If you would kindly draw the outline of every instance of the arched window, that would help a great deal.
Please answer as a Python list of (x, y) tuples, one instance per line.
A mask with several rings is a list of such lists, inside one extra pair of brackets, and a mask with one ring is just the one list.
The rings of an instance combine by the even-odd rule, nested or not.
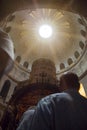
[(9, 22), (13, 21), (13, 20), (15, 17), (15, 15), (10, 15), (8, 19)]
[(8, 80), (6, 80), (4, 84), (0, 93), (0, 97), (1, 95), (5, 101), (5, 99), (8, 93), (9, 89), (11, 85), (11, 82)]
[(28, 64), (29, 65), (27, 61), (25, 61), (23, 65), (25, 68), (28, 68)]
[(70, 65), (74, 62), (73, 61), (70, 57), (67, 62), (68, 62), (69, 66)]
[(78, 22), (82, 25), (84, 25), (82, 19), (80, 18), (78, 18)]
[(19, 64), (21, 60), (21, 58), (22, 57), (18, 56), (17, 55), (16, 60)]
[(74, 55), (76, 59), (80, 56), (79, 52), (77, 51), (75, 51)]
[(84, 44), (81, 40), (79, 43), (80, 48), (83, 49), (84, 48)]
[(11, 26), (7, 27), (6, 26), (5, 30), (8, 34), (11, 30)]
[(86, 37), (86, 32), (83, 30), (80, 31), (82, 36), (85, 37)]
[(60, 66), (60, 70), (65, 68), (65, 67), (64, 63), (61, 63)]

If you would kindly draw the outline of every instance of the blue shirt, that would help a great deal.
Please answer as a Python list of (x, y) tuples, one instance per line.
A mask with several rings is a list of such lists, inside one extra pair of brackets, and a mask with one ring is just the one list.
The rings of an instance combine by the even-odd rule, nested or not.
[(16, 130), (86, 130), (87, 128), (87, 99), (80, 95), (77, 91), (73, 90), (69, 90), (61, 93), (52, 94), (40, 100), (39, 103), (38, 103), (34, 113), (33, 114), (31, 119), (30, 120), (27, 114), (24, 119), (25, 120), (27, 120), (21, 122), (18, 129)]
[(39, 102), (37, 106), (33, 117), (30, 125), (28, 130), (86, 130), (87, 128), (87, 99), (80, 95), (77, 91), (73, 90), (68, 90), (68, 91), (60, 93), (50, 95), (44, 98)]
[(32, 123), (30, 123), (32, 119), (34, 111), (36, 111), (34, 109), (30, 109), (25, 112), (24, 113), (21, 119), (18, 127), (17, 130), (28, 130), (29, 129), (29, 125)]

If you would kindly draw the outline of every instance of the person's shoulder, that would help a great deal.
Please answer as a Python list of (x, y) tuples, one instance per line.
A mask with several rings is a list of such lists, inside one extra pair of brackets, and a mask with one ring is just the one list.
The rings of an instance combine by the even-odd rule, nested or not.
[(44, 103), (45, 104), (53, 102), (51, 101), (56, 101), (56, 100), (60, 101), (62, 99), (67, 97), (69, 95), (65, 92), (63, 92), (59, 93), (51, 94), (45, 97), (40, 100), (40, 103)]
[(39, 101), (37, 105), (37, 109), (40, 111), (44, 111), (44, 110), (48, 112), (53, 111), (53, 107), (54, 108), (58, 106), (61, 106), (59, 107), (64, 106), (64, 104), (68, 103), (66, 102), (71, 102), (73, 100), (71, 96), (67, 93), (65, 92), (61, 92), (63, 93), (57, 93), (49, 95), (43, 98)]

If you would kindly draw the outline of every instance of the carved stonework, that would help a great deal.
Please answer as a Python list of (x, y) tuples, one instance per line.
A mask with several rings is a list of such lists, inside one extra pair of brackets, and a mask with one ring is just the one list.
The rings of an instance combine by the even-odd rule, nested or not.
[[(58, 87), (56, 85), (46, 84), (34, 84), (32, 85), (31, 83), (31, 85), (21, 88), (23, 89), (18, 90), (19, 92), (15, 93), (11, 102), (11, 104), (15, 104), (17, 108), (17, 114), (16, 119), (19, 120), (24, 112), (30, 107), (33, 106), (37, 105), (38, 101), (42, 98), (50, 94), (54, 93), (59, 92)], [(18, 95), (16, 94), (18, 93)]]

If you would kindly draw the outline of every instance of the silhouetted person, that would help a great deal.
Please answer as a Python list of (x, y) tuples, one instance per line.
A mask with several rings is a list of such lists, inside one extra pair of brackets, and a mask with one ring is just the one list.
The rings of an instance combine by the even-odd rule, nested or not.
[(64, 91), (60, 93), (52, 94), (40, 100), (36, 108), (31, 121), (29, 127), (28, 126), (29, 121), (26, 122), (26, 125), (25, 130), (86, 130), (87, 128), (87, 99), (80, 95), (78, 91), (80, 87), (80, 85), (79, 80), (77, 75), (73, 73), (67, 73), (60, 77), (60, 86)]

